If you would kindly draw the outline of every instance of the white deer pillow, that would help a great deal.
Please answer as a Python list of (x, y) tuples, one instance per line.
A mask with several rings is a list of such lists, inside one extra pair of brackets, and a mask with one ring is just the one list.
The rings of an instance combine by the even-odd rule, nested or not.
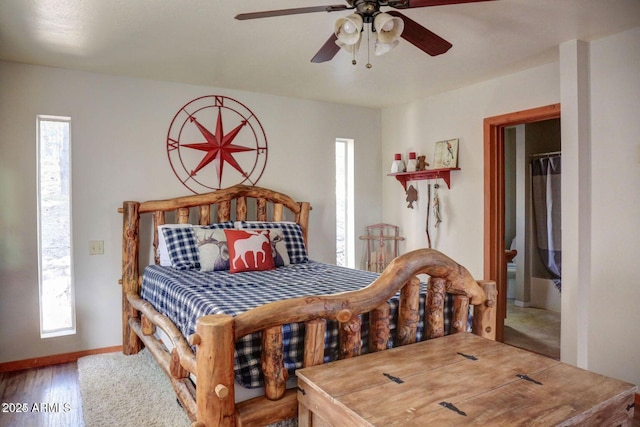
[(224, 229), (213, 229), (205, 227), (193, 227), (194, 232), (199, 254), (200, 266), (200, 271), (206, 272), (213, 271), (229, 270), (229, 252), (227, 243), (227, 239), (225, 234)]
[(273, 252), (271, 246), (269, 230), (249, 230), (227, 229), (224, 231), (227, 238), (230, 260), (230, 272), (234, 273), (246, 271), (257, 271), (270, 270), (275, 268)]

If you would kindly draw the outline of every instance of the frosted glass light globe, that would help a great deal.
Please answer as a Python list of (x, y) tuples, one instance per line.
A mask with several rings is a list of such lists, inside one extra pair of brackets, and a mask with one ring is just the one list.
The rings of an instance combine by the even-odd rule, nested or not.
[(348, 34), (352, 34), (355, 33), (356, 29), (356, 26), (350, 21), (346, 21), (343, 25), (343, 31)]
[(387, 32), (392, 30), (394, 27), (394, 21), (391, 19), (390, 19), (382, 26), (382, 30)]

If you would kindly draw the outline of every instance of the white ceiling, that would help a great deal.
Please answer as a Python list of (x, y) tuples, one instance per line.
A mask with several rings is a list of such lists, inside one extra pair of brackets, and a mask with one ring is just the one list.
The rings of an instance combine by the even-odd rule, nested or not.
[(352, 66), (350, 54), (340, 51), (330, 63), (314, 64), (309, 61), (331, 34), (336, 19), (351, 12), (316, 13), (243, 21), (234, 20), (234, 16), (239, 13), (330, 4), (341, 4), (341, 0), (107, 0), (1, 0), (0, 5), (0, 59), (104, 73), (195, 84), (373, 107), (395, 105), (537, 65), (557, 60), (559, 44), (573, 39), (592, 40), (640, 25), (640, 0), (507, 0), (411, 9), (401, 12), (454, 44), (453, 48), (443, 55), (431, 57), (403, 40), (396, 49), (381, 57), (372, 57), (373, 68), (366, 69), (366, 49), (362, 49), (358, 65)]

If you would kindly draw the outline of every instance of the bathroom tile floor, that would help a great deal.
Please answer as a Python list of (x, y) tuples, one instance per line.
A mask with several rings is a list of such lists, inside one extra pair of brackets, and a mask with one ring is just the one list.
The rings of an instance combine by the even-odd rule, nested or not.
[(507, 307), (507, 317), (505, 320), (505, 326), (504, 343), (539, 353), (553, 358), (559, 360), (560, 358), (560, 313), (548, 310), (528, 307), (528, 308), (515, 306), (512, 300), (508, 300)]

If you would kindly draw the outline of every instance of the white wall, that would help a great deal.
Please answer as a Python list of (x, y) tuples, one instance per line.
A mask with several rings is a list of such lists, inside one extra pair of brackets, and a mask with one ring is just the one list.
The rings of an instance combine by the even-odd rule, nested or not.
[[(11, 63), (0, 62), (0, 236), (0, 362), (10, 361), (121, 344), (121, 299), (119, 283), (121, 264), (121, 215), (116, 212), (123, 200), (145, 200), (189, 194), (170, 169), (165, 149), (167, 130), (177, 110), (190, 100), (203, 95), (217, 94), (230, 96), (247, 105), (260, 119), (268, 138), (269, 154), (266, 169), (258, 185), (287, 193), (297, 200), (312, 202), (309, 251), (312, 259), (335, 263), (335, 238), (334, 145), (336, 137), (355, 139), (356, 175), (356, 235), (368, 224), (378, 223), (381, 217), (379, 181), (380, 149), (380, 114), (378, 110), (279, 97), (207, 87), (167, 83)], [(71, 116), (72, 123), (73, 234), (77, 315), (77, 335), (43, 340), (39, 338), (36, 220), (36, 114)], [(89, 240), (104, 240), (105, 255), (88, 256)], [(358, 245), (358, 260), (363, 249)]]
[[(637, 115), (640, 109), (640, 30), (638, 28), (586, 44), (586, 61), (582, 42), (562, 46), (560, 63), (551, 64), (429, 98), (400, 107), (384, 109), (382, 115), (382, 169), (387, 172), (394, 152), (418, 151), (432, 160), (434, 141), (460, 137), (459, 172), (452, 172), (452, 189), (440, 191), (445, 221), (432, 239), (434, 246), (468, 268), (475, 277), (483, 279), (483, 135), (482, 120), (487, 117), (562, 102), (563, 200), (563, 234), (562, 359), (594, 371), (640, 385), (640, 338), (633, 328), (640, 322), (640, 285), (640, 264), (637, 260), (640, 235), (637, 231), (640, 214), (640, 192), (636, 188), (640, 178), (640, 122)], [(425, 246), (426, 182), (417, 182), (420, 201), (416, 210), (405, 209), (403, 188), (393, 179), (385, 177), (383, 181), (383, 220), (400, 226), (407, 239), (404, 251)], [(571, 218), (565, 214), (565, 193), (574, 201)], [(565, 166), (574, 171), (565, 187)], [(575, 206), (587, 200), (586, 215)], [(571, 162), (567, 153), (580, 158)], [(574, 301), (565, 304), (569, 294)], [(565, 223), (572, 234), (565, 234)], [(581, 111), (586, 100), (587, 111)], [(565, 265), (571, 271), (565, 276)], [(568, 58), (576, 52), (577, 59)], [(577, 228), (567, 225), (581, 223)], [(577, 130), (566, 133), (564, 128)]]
[[(483, 211), (484, 207), (483, 142), (483, 119), (489, 117), (559, 102), (557, 63), (540, 67), (450, 92), (398, 107), (384, 109), (382, 115), (382, 167), (385, 174), (389, 169), (394, 153), (402, 153), (405, 157), (410, 150), (426, 155), (428, 162), (432, 164), (435, 142), (446, 139), (459, 138), (459, 170), (451, 173), (451, 190), (440, 180), (439, 194), (443, 221), (437, 230), (431, 229), (432, 247), (446, 253), (469, 270), (474, 277), (483, 278)], [(383, 177), (383, 220), (400, 226), (402, 235), (407, 239), (403, 249), (406, 251), (427, 246), (425, 227), (426, 218), (427, 181), (410, 182), (418, 189), (418, 201), (414, 210), (406, 208), (404, 189), (394, 178)]]
[(590, 43), (591, 151), (592, 220), (591, 247), (591, 286), (589, 310), (589, 333), (588, 337), (589, 369), (623, 379), (640, 386), (640, 334), (634, 332), (640, 324), (640, 263), (638, 259), (640, 244), (640, 189), (640, 121), (637, 116), (640, 108), (640, 27)]

